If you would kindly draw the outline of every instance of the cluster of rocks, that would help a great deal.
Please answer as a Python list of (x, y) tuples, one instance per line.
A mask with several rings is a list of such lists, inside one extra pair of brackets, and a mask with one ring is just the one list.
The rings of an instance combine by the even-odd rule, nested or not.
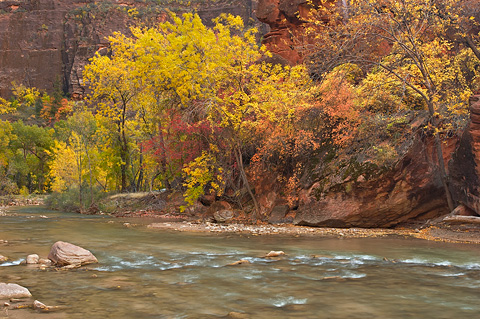
[(28, 206), (32, 205), (36, 206), (41, 205), (44, 203), (41, 201), (28, 199), (24, 201), (19, 201), (15, 200), (8, 203), (7, 205), (10, 206), (23, 206), (28, 205)]
[[(21, 262), (21, 264), (32, 265), (39, 265), (40, 268), (50, 267), (76, 268), (84, 265), (98, 262), (97, 258), (89, 251), (83, 248), (67, 242), (59, 241), (53, 244), (47, 258), (42, 258), (37, 254), (31, 254), (27, 255), (25, 260)], [(0, 255), (0, 263), (8, 261), (7, 257)]]
[(231, 224), (222, 224), (206, 222), (204, 223), (185, 222), (151, 223), (147, 227), (153, 229), (166, 229), (179, 231), (198, 232), (225, 233), (233, 233), (253, 235), (289, 235), (298, 236), (302, 235), (313, 236), (338, 237), (350, 237), (354, 238), (365, 237), (382, 237), (392, 235), (410, 236), (412, 232), (408, 230), (392, 229), (372, 229), (352, 228), (348, 229), (340, 228), (317, 228), (300, 226), (286, 225), (269, 225), (265, 224), (261, 225)]
[(11, 283), (0, 283), (0, 299), (3, 303), (4, 310), (13, 310), (18, 309), (31, 308), (43, 312), (48, 312), (60, 309), (60, 306), (48, 306), (41, 302), (37, 300), (32, 300), (32, 295), (30, 291), (26, 288), (17, 284)]
[[(81, 247), (66, 242), (58, 241), (53, 245), (47, 258), (40, 258), (38, 254), (29, 254), (21, 264), (32, 265), (36, 265), (41, 269), (45, 269), (48, 267), (60, 267), (64, 269), (76, 268), (84, 265), (98, 262), (97, 258), (89, 251)], [(4, 309), (8, 310), (28, 308), (34, 309), (43, 312), (47, 312), (60, 309), (58, 306), (48, 306), (37, 300), (33, 300), (30, 291), (26, 288), (14, 283), (0, 283), (0, 301), (3, 302)], [(8, 261), (7, 257), (0, 255), (0, 263)]]

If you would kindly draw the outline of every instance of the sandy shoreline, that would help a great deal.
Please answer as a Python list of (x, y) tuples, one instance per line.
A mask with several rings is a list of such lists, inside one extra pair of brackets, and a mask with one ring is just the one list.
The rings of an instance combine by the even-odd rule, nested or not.
[[(436, 241), (455, 243), (463, 243), (480, 244), (480, 230), (474, 230), (464, 231), (456, 229), (450, 229), (446, 227), (431, 226), (423, 229), (390, 229), (340, 228), (323, 228), (288, 225), (256, 225), (234, 224), (219, 224), (206, 222), (202, 223), (182, 222), (170, 222), (169, 221), (149, 223), (146, 227), (155, 230), (166, 230), (184, 232), (219, 233), (228, 233), (247, 234), (255, 236), (266, 235), (283, 235), (297, 237), (305, 236), (318, 237), (341, 238), (379, 238), (392, 237), (413, 238)], [(129, 223), (123, 223), (127, 226), (132, 226), (135, 224)]]

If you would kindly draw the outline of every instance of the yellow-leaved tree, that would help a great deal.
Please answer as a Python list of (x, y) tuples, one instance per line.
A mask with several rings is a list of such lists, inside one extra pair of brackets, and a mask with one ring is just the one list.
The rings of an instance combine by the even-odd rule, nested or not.
[(111, 55), (94, 57), (85, 72), (85, 78), (89, 81), (92, 91), (89, 101), (96, 103), (98, 111), (117, 122), (117, 130), (109, 129), (113, 137), (116, 133), (121, 143), (122, 189), (126, 188), (126, 165), (133, 162), (129, 156), (134, 144), (138, 147), (144, 145), (141, 138), (134, 138), (134, 130), (142, 132), (145, 143), (154, 140), (159, 164), (158, 169), (150, 170), (154, 178), (159, 175), (163, 176), (163, 186), (168, 187), (168, 179), (183, 171), (186, 201), (191, 203), (207, 190), (212, 188), (219, 196), (228, 183), (233, 184), (232, 179), (238, 179), (252, 199), (256, 218), (260, 218), (260, 210), (244, 166), (245, 149), (258, 147), (262, 142), (262, 136), (268, 135), (272, 128), (282, 126), (288, 130), (296, 109), (307, 101), (311, 93), (308, 89), (298, 89), (309, 82), (305, 68), (274, 66), (261, 61), (262, 56), (268, 55), (265, 49), (257, 44), (255, 29), (245, 29), (241, 18), (228, 15), (223, 15), (214, 20), (215, 25), (212, 29), (205, 26), (198, 15), (189, 13), (181, 16), (170, 14), (170, 21), (160, 24), (155, 28), (132, 28), (132, 38), (117, 34), (110, 38)]
[[(308, 60), (310, 72), (320, 79), (336, 66), (346, 63), (354, 63), (361, 66), (365, 71), (371, 71), (359, 93), (365, 105), (372, 109), (387, 108), (398, 108), (409, 105), (418, 109), (422, 107), (428, 112), (428, 122), (426, 126), (434, 137), (437, 158), (438, 172), (443, 184), (449, 208), (453, 210), (454, 204), (450, 194), (441, 141), (442, 132), (453, 129), (460, 117), (467, 112), (467, 103), (471, 90), (460, 69), (456, 56), (461, 49), (448, 34), (456, 30), (459, 36), (471, 37), (461, 33), (460, 22), (464, 23), (465, 19), (461, 17), (464, 7), (460, 0), (409, 0), (395, 1), (373, 0), (367, 1), (355, 0), (332, 6), (325, 5), (312, 10), (312, 18), (307, 33), (312, 41), (303, 47), (309, 51)], [(388, 105), (372, 101), (372, 97), (383, 99)], [(475, 52), (475, 46), (468, 46)], [(329, 19), (320, 19), (328, 15)]]

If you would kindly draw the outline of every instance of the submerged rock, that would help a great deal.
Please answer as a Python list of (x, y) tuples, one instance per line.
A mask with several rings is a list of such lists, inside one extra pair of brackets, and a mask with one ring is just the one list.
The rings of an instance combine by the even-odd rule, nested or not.
[(32, 296), (29, 290), (28, 289), (17, 284), (9, 283), (0, 283), (0, 299), (21, 298), (28, 298)]
[(271, 251), (266, 255), (264, 256), (267, 257), (275, 257), (284, 256), (285, 254), (285, 252), (283, 251)]
[(227, 318), (244, 319), (250, 318), (250, 316), (248, 314), (239, 312), (230, 312), (227, 316)]
[(246, 264), (250, 264), (250, 261), (249, 261), (245, 259), (241, 259), (241, 260), (236, 261), (227, 265), (228, 266), (242, 265)]
[(58, 266), (77, 265), (82, 265), (94, 263), (98, 262), (97, 258), (89, 251), (81, 247), (66, 242), (58, 241), (52, 246), (48, 257), (54, 264)]

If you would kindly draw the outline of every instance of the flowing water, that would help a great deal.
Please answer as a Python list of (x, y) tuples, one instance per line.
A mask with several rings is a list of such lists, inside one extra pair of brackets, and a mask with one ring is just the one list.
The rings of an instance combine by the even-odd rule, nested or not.
[[(64, 310), (49, 314), (40, 314), (31, 310), (31, 318), (226, 318), (241, 315), (248, 318), (478, 318), (480, 314), (480, 247), (475, 245), (448, 244), (409, 239), (347, 239), (236, 235), (228, 234), (182, 233), (154, 230), (143, 227), (126, 228), (121, 222), (105, 217), (80, 215), (46, 211), (39, 208), (24, 208), (13, 212), (14, 216), (0, 216), (0, 239), (9, 241), (0, 245), (0, 253), (11, 258), (12, 262), (0, 264), (0, 282), (13, 282), (29, 288), (35, 298), (48, 305), (64, 306)], [(99, 264), (69, 271), (43, 270), (18, 263), (28, 254), (36, 253), (43, 257), (47, 256), (50, 246), (57, 240), (67, 241), (91, 250), (99, 260)], [(261, 256), (272, 250), (283, 250), (288, 255), (282, 258), (268, 259)], [(240, 259), (248, 259), (251, 264), (232, 266), (225, 266)], [(8, 316), (15, 316), (14, 310)]]

